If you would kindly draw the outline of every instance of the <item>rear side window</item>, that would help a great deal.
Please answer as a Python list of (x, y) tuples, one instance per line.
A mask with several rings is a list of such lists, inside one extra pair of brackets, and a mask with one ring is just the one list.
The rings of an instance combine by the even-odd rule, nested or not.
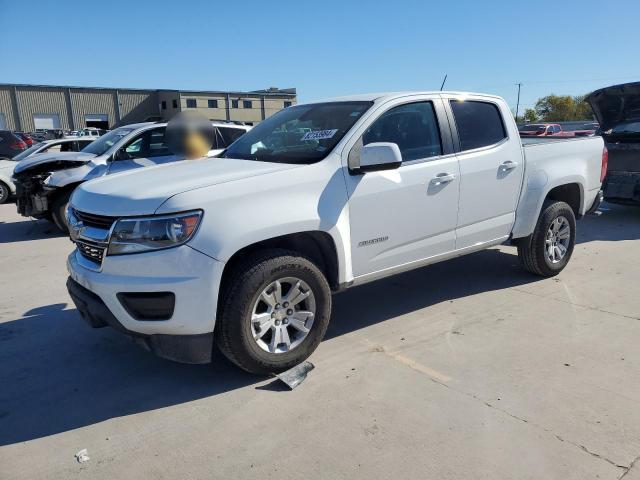
[(477, 101), (451, 101), (451, 106), (457, 127), (461, 150), (469, 150), (494, 145), (507, 137), (501, 115), (497, 106), (492, 103)]
[(395, 107), (387, 111), (366, 130), (362, 137), (363, 145), (378, 142), (388, 142), (397, 144), (401, 152), (403, 161), (408, 161), (427, 158), (442, 155), (442, 148), (435, 110), (431, 102), (416, 102)]

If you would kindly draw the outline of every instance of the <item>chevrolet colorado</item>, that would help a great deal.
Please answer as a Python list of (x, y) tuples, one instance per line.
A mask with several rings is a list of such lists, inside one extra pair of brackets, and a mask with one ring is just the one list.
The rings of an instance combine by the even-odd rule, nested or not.
[(329, 323), (332, 292), (507, 242), (516, 245), (524, 268), (540, 276), (558, 275), (570, 259), (576, 239), (576, 220), (599, 204), (599, 194), (606, 155), (601, 138), (521, 140), (508, 104), (499, 97), (471, 93), (420, 92), (353, 96), (287, 108), (259, 124), (215, 158), (178, 162), (89, 181), (76, 189), (67, 211), (71, 237), (78, 248), (68, 256), (68, 290), (80, 313), (94, 327), (111, 326), (135, 338), (144, 347), (167, 359), (195, 363), (211, 362), (214, 341), (229, 359), (247, 371), (258, 373), (278, 372), (292, 367), (307, 358), (320, 343)]

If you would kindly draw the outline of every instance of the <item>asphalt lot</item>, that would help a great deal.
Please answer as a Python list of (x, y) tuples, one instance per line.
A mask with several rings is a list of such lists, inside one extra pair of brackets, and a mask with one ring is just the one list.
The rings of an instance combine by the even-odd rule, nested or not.
[[(190, 366), (157, 359), (111, 329), (92, 330), (82, 321), (66, 293), (65, 257), (74, 247), (47, 223), (24, 220), (12, 204), (0, 206), (0, 479), (66, 478), (211, 478), (346, 479), (372, 478), (497, 479), (640, 479), (640, 431), (640, 208), (604, 205), (602, 215), (578, 222), (579, 242), (568, 268), (556, 278), (542, 280), (521, 271), (512, 247), (501, 247), (370, 284), (335, 296), (333, 321), (325, 340), (310, 359), (317, 367), (297, 390), (285, 392), (277, 381), (245, 374), (219, 357), (213, 365)], [(90, 460), (80, 465), (73, 454), (86, 447)]]

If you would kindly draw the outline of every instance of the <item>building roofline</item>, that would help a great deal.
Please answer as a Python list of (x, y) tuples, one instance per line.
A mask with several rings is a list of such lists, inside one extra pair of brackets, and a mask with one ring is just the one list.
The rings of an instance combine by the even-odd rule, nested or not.
[(9, 83), (4, 83), (0, 82), (0, 87), (33, 88), (73, 89), (76, 90), (92, 90), (103, 91), (108, 90), (148, 92), (152, 92), (156, 93), (163, 92), (168, 92), (219, 95), (252, 95), (284, 97), (296, 97), (296, 88), (278, 89), (269, 88), (271, 89), (248, 91), (203, 90), (177, 89), (130, 88), (126, 87), (95, 87), (64, 85), (25, 84)]

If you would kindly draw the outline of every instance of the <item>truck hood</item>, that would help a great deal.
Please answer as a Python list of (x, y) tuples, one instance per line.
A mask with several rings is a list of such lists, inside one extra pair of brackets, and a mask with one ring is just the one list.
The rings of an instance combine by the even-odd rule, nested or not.
[(15, 174), (20, 174), (29, 170), (37, 168), (38, 171), (45, 169), (47, 164), (55, 164), (58, 166), (64, 166), (66, 163), (71, 168), (87, 162), (94, 158), (94, 154), (79, 152), (58, 152), (56, 153), (45, 153), (32, 155), (18, 162), (15, 168)]
[(76, 189), (70, 203), (78, 210), (99, 215), (114, 216), (152, 215), (166, 200), (173, 196), (187, 191), (256, 176), (299, 167), (301, 165), (284, 164), (223, 158), (204, 158), (196, 160), (185, 160), (157, 166), (138, 169), (106, 176), (84, 183)]
[(603, 132), (608, 130), (623, 122), (627, 122), (640, 117), (640, 82), (630, 83), (612, 86), (597, 90), (588, 95), (585, 99), (591, 106)]

